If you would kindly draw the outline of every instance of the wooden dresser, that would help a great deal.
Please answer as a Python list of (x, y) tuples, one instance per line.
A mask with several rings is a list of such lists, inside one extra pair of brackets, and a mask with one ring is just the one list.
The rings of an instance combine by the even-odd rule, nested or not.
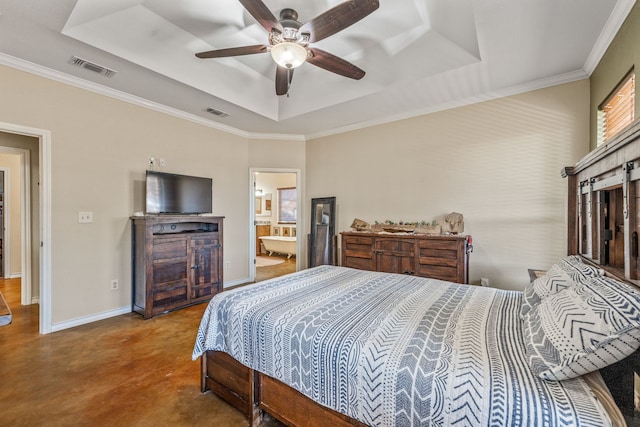
[(395, 234), (359, 232), (341, 232), (342, 242), (341, 246), (342, 260), (342, 266), (366, 270), (414, 275), (467, 284), (469, 280), (468, 275), (468, 260), (469, 236), (447, 235)]
[(147, 319), (158, 314), (208, 300), (222, 290), (223, 284), (223, 217), (197, 216), (150, 215), (132, 218), (133, 254), (133, 311), (140, 313)]

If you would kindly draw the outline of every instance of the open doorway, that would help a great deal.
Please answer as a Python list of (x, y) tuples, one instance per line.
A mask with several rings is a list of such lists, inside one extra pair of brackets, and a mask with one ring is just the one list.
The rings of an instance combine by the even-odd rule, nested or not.
[(32, 277), (31, 264), (31, 217), (30, 213), (31, 205), (30, 189), (31, 175), (31, 148), (37, 147), (37, 140), (19, 135), (3, 133), (0, 138), (0, 168), (3, 172), (2, 217), (2, 250), (3, 278), (19, 278), (21, 283), (21, 305), (28, 305), (33, 302), (31, 289)]
[(7, 259), (5, 252), (4, 246), (7, 242), (5, 230), (5, 219), (4, 211), (8, 208), (8, 204), (5, 202), (5, 198), (8, 194), (8, 189), (6, 186), (6, 180), (5, 175), (7, 172), (5, 168), (0, 167), (0, 277), (5, 279), (5, 273), (8, 271), (4, 264)]
[(22, 243), (20, 237), (21, 223), (22, 221), (20, 197), (21, 197), (20, 180), (22, 164), (20, 156), (9, 153), (4, 153), (0, 149), (0, 278), (5, 279), (19, 278), (21, 269)]
[(12, 234), (12, 239), (21, 241), (21, 265), (20, 269), (21, 289), (21, 301), (22, 305), (39, 304), (39, 333), (52, 333), (51, 314), (51, 288), (50, 271), (51, 255), (50, 244), (51, 222), (50, 202), (51, 198), (50, 177), (50, 131), (0, 122), (0, 152), (18, 155), (21, 164), (19, 200), (21, 215), (20, 231)]
[(300, 230), (300, 224), (302, 200), (300, 185), (300, 171), (284, 169), (251, 169), (250, 174), (251, 221), (249, 267), (251, 281), (260, 281), (294, 272), (300, 269), (300, 249), (302, 245)]

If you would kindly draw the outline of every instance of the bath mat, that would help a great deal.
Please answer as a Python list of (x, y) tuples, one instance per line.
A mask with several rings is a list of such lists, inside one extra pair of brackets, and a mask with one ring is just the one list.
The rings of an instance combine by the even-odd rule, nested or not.
[(256, 259), (256, 267), (264, 267), (276, 265), (280, 264), (284, 262), (284, 260), (280, 258), (274, 258), (266, 256), (257, 256)]

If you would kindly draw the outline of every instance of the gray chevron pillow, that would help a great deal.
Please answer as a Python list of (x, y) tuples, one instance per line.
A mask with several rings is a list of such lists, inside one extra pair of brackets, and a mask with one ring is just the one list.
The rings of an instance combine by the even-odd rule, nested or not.
[(640, 290), (621, 282), (605, 277), (596, 277), (556, 293), (544, 299), (524, 316), (523, 325), (523, 334), (529, 364), (533, 372), (545, 380), (562, 380), (576, 377), (603, 368), (624, 358), (640, 347)]
[(536, 279), (525, 287), (523, 294), (520, 316), (523, 320), (525, 315), (543, 299), (564, 289), (586, 281), (601, 274), (602, 270), (590, 265), (584, 263), (579, 256), (572, 255), (564, 258), (550, 268), (545, 275)]

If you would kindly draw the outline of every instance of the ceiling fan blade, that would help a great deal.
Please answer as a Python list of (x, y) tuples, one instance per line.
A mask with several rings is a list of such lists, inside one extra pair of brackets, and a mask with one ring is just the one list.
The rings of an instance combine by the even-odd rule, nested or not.
[(269, 33), (274, 29), (280, 32), (284, 31), (280, 23), (266, 5), (260, 0), (238, 0), (254, 19), (260, 23)]
[(250, 46), (220, 49), (196, 53), (196, 57), (201, 58), (218, 58), (225, 57), (246, 55), (262, 53), (267, 52), (267, 46), (263, 45), (254, 45)]
[(358, 80), (362, 79), (365, 75), (365, 71), (347, 61), (328, 52), (315, 48), (309, 49), (310, 54), (307, 59), (307, 62), (331, 72), (353, 79)]
[(300, 33), (306, 33), (310, 34), (310, 38), (309, 42), (313, 43), (328, 37), (352, 25), (370, 14), (379, 8), (379, 0), (349, 0), (334, 7), (301, 26)]
[(283, 67), (277, 66), (276, 69), (276, 76), (275, 80), (276, 92), (277, 95), (287, 95), (293, 76), (293, 69), (288, 69)]

